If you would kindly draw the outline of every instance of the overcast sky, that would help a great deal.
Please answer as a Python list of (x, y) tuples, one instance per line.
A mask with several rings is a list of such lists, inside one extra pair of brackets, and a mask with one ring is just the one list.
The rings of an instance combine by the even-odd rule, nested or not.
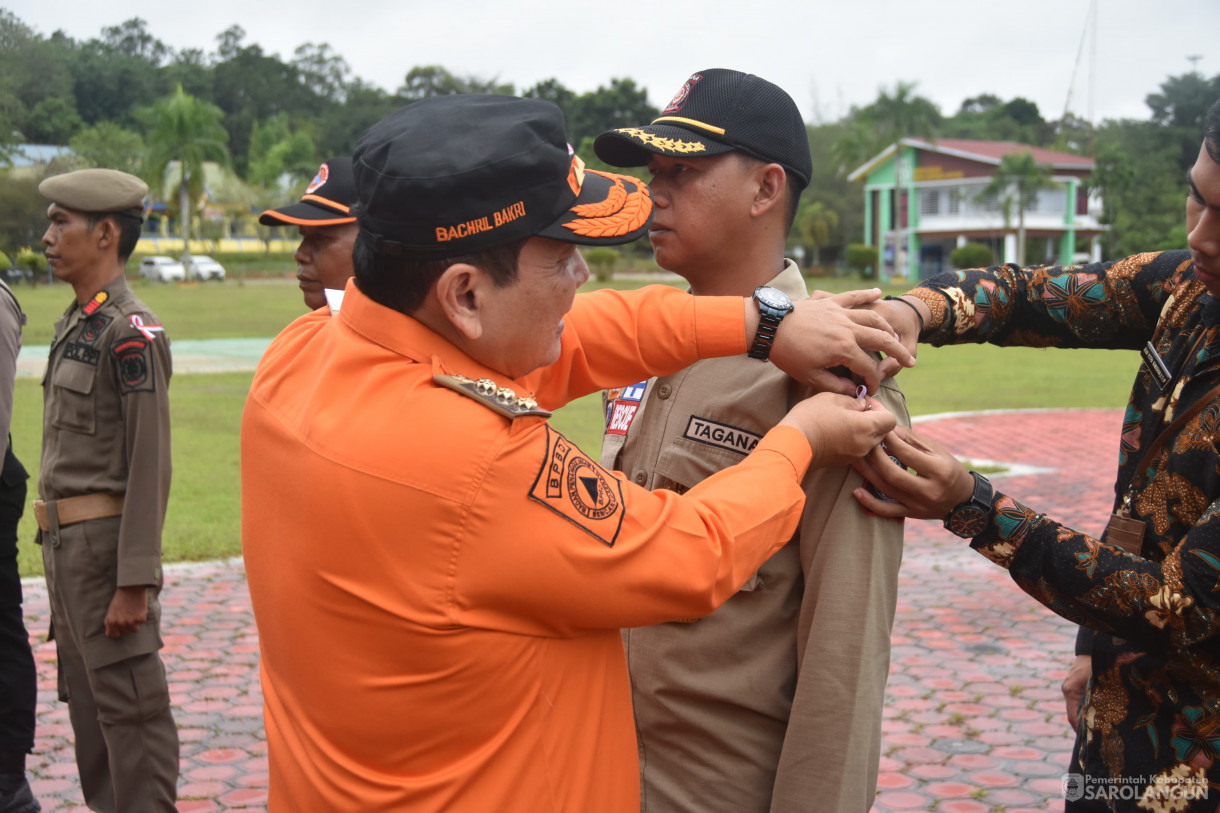
[(809, 120), (833, 120), (899, 80), (912, 81), (949, 116), (963, 99), (990, 92), (1006, 100), (1020, 95), (1037, 103), (1045, 119), (1059, 119), (1071, 94), (1071, 111), (1082, 118), (1149, 117), (1144, 100), (1167, 77), (1196, 69), (1208, 78), (1220, 72), (1220, 0), (1098, 0), (1095, 57), (1088, 38), (1078, 62), (1091, 0), (922, 0), (667, 0), (560, 3), (543, 0), (296, 0), (292, 3), (224, 0), (185, 3), (139, 0), (111, 3), (77, 0), (0, 0), (13, 13), (44, 36), (60, 28), (77, 40), (97, 37), (102, 28), (138, 15), (146, 20), (152, 33), (171, 47), (214, 50), (216, 35), (235, 23), (246, 29), (247, 40), (288, 61), (298, 44), (325, 42), (348, 61), (355, 75), (393, 91), (413, 65), (439, 64), (458, 74), (497, 79), (523, 89), (552, 76), (577, 93), (592, 90), (615, 77), (629, 77), (647, 89), (651, 102), (662, 108), (691, 72), (710, 67), (728, 67), (755, 73), (787, 89)]

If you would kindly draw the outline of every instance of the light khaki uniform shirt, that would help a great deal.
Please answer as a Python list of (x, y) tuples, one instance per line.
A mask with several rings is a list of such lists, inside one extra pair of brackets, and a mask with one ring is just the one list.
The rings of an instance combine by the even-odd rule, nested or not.
[(125, 504), (119, 525), (117, 583), (110, 588), (137, 585), (162, 586), (161, 537), (171, 479), (171, 457), (168, 385), (172, 370), (169, 339), (156, 317), (131, 291), (121, 276), (83, 306), (74, 302), (57, 322), (44, 379), (44, 422), (39, 492), (44, 501), (95, 493), (125, 495)]
[[(650, 813), (700, 813), (868, 811), (875, 795), (882, 709), (902, 547), (903, 524), (866, 515), (850, 493), (863, 479), (848, 467), (811, 469), (803, 483), (807, 498), (799, 534), (748, 581), (735, 597), (705, 619), (624, 630), (637, 730), (641, 771), (641, 810)], [(704, 360), (678, 373), (610, 393), (601, 462), (647, 488), (683, 491), (738, 461), (809, 391), (770, 364), (744, 356)], [(799, 270), (791, 261), (771, 283), (795, 301), (809, 296)], [(877, 398), (906, 425), (910, 425), (903, 395), (892, 380), (885, 381)]]
[(0, 280), (0, 362), (0, 440), (7, 440), (11, 425), (12, 407), (17, 358), (22, 344), (22, 328), (27, 320), (9, 286)]

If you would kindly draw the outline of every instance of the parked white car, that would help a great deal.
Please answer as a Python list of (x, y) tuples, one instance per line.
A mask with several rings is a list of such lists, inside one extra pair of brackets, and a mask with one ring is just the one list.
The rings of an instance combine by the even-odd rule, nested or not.
[(184, 258), (185, 263), (195, 279), (202, 281), (213, 280), (223, 281), (227, 275), (223, 266), (217, 261), (209, 256), (198, 256), (192, 255), (188, 258)]
[(183, 281), (186, 276), (185, 268), (180, 262), (170, 257), (154, 255), (146, 257), (140, 262), (139, 274), (147, 280), (158, 282)]

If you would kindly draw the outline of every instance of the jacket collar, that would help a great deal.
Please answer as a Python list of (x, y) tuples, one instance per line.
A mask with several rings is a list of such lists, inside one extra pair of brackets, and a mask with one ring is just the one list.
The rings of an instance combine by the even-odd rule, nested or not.
[(440, 335), (412, 317), (379, 304), (360, 291), (353, 278), (348, 281), (338, 318), (345, 326), (366, 339), (396, 354), (422, 364), (431, 364), (435, 374), (460, 374), (474, 379), (487, 378), (500, 383), (511, 381), (507, 375), (482, 365)]

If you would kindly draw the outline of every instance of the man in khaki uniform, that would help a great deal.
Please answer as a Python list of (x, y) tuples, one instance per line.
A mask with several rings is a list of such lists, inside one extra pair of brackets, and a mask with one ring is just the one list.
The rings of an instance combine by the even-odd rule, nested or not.
[[(641, 762), (641, 809), (647, 813), (779, 811), (868, 811), (875, 796), (882, 713), (904, 526), (864, 514), (851, 494), (862, 478), (846, 466), (809, 471), (803, 482), (807, 500), (798, 534), (718, 610), (703, 619), (624, 630)], [(753, 75), (714, 68), (691, 76), (658, 119), (648, 126), (609, 131), (595, 141), (597, 155), (612, 166), (649, 166), (656, 211), (650, 235), (658, 264), (685, 277), (695, 295), (752, 295), (782, 320), (791, 301), (809, 298), (803, 277), (783, 251), (799, 198), (812, 170), (805, 126), (795, 105), (782, 89)], [(610, 392), (602, 461), (646, 488), (683, 491), (736, 462), (809, 390), (758, 358), (766, 358), (771, 337), (762, 331), (750, 355), (701, 361), (676, 374)], [(886, 379), (876, 397), (905, 424), (909, 424), (904, 398), (892, 379)], [(831, 379), (824, 386), (851, 390), (851, 382)]]
[(22, 612), (22, 588), (17, 561), (18, 524), (26, 502), (28, 473), (13, 452), (10, 433), (16, 366), (26, 318), (10, 288), (0, 280), (0, 438), (6, 439), (6, 448), (0, 474), (0, 813), (35, 813), (41, 809), (31, 790), (26, 777), (26, 756), (34, 747), (36, 698), (36, 669)]
[(39, 490), (42, 499), (35, 502), (59, 662), (60, 698), (68, 702), (83, 793), (89, 808), (98, 811), (174, 811), (179, 750), (160, 649), (161, 535), (171, 478), (168, 384), (171, 373), (169, 341), (157, 319), (127, 288), (123, 268), (139, 237), (146, 184), (133, 176), (113, 170), (89, 169), (49, 178), (38, 189), (51, 203), (43, 242), (54, 275), (72, 286), (76, 299), (57, 322), (45, 377), (43, 441)]

